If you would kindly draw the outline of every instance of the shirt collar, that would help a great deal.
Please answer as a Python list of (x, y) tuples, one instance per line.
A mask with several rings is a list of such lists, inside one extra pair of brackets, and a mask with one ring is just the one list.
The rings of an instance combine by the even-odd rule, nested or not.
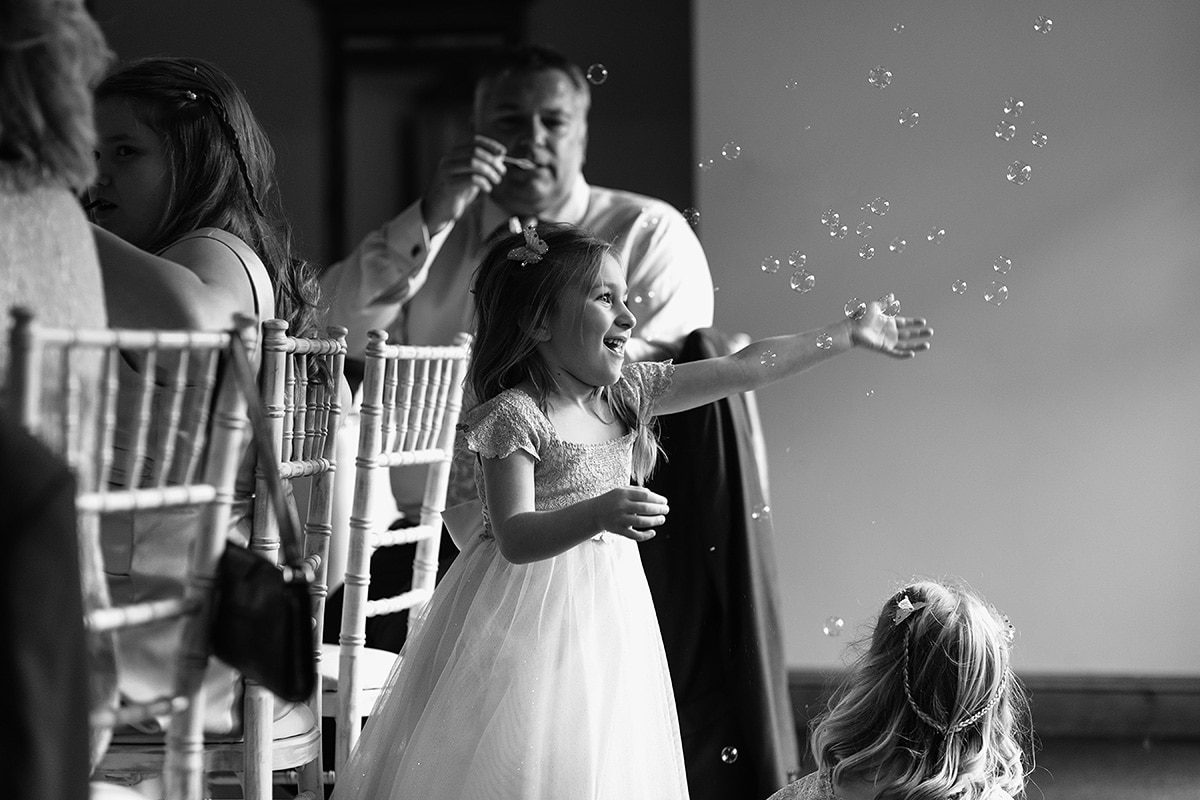
[[(564, 200), (558, 206), (549, 208), (538, 217), (544, 221), (563, 222), (577, 225), (582, 222), (587, 211), (589, 196), (589, 186), (581, 173), (576, 178), (570, 191)], [(482, 205), (480, 235), (485, 237), (513, 216), (496, 203), (490, 195), (484, 198)]]

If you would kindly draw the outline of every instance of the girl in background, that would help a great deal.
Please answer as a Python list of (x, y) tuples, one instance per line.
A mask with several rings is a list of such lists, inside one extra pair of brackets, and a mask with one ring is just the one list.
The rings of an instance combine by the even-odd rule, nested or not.
[(334, 798), (488, 798), (494, 800), (680, 800), (688, 796), (676, 711), (658, 625), (636, 544), (666, 520), (668, 500), (641, 487), (659, 454), (652, 419), (771, 383), (858, 347), (906, 359), (928, 348), (931, 331), (921, 319), (885, 316), (877, 304), (819, 330), (757, 342), (731, 356), (675, 366), (669, 362), (625, 364), (624, 349), (637, 320), (626, 304), (625, 270), (610, 246), (572, 225), (530, 227), (491, 246), (473, 282), (478, 321), (467, 391), (481, 402), (462, 418), (467, 444), (477, 455), (476, 485), (484, 507), (484, 531), (470, 540), (435, 591), (425, 620), (408, 642), (346, 768), (339, 771)]
[(826, 713), (814, 721), (810, 745), (818, 770), (779, 791), (768, 800), (1007, 800), (1024, 796), (1024, 785), (1033, 763), (1025, 759), (1019, 739), (1029, 714), (1024, 695), (1010, 666), (1013, 632), (1007, 620), (966, 587), (924, 580), (906, 587), (889, 598), (879, 615), (867, 651), (860, 657)]

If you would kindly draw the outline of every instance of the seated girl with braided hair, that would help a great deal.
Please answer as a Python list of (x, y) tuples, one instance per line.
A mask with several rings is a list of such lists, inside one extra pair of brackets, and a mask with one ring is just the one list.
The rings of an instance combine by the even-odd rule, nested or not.
[(769, 800), (1008, 800), (1024, 796), (1024, 784), (1033, 760), (1023, 740), (1028, 724), (1028, 704), (1010, 665), (1013, 631), (1009, 621), (968, 588), (947, 582), (921, 581), (902, 588), (888, 599), (879, 615), (869, 641), (827, 710), (813, 721), (810, 742), (817, 770), (775, 793)]

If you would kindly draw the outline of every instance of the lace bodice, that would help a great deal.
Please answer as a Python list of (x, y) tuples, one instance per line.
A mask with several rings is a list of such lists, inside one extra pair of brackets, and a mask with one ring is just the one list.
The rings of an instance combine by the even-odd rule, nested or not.
[[(552, 424), (531, 396), (521, 390), (509, 389), (465, 414), (463, 426), (468, 449), (486, 458), (506, 457), (521, 448), (535, 458), (535, 510), (551, 510), (565, 507), (629, 483), (634, 432), (630, 431), (619, 437), (599, 443), (577, 443), (560, 439)], [(654, 400), (665, 392), (670, 385), (674, 365), (668, 361), (626, 365), (618, 382), (611, 390), (625, 396), (638, 409), (640, 419), (650, 418)], [(490, 534), (490, 524), (487, 520), (487, 500), (481, 472), (476, 470), (476, 485), (485, 508), (486, 531)]]

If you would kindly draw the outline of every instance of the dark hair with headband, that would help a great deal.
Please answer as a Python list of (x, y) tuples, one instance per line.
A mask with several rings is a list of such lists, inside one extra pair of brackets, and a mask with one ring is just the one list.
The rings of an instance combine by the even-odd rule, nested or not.
[(96, 101), (119, 99), (128, 101), (133, 114), (161, 138), (170, 168), (168, 199), (147, 250), (158, 253), (188, 232), (205, 227), (221, 228), (245, 241), (262, 260), (275, 285), (276, 315), (289, 321), (290, 332), (299, 336), (315, 328), (317, 289), (315, 274), (309, 265), (292, 257), (290, 229), (282, 213), (274, 177), (275, 153), (242, 92), (222, 70), (205, 60), (175, 57), (151, 57), (121, 65), (97, 86)]

